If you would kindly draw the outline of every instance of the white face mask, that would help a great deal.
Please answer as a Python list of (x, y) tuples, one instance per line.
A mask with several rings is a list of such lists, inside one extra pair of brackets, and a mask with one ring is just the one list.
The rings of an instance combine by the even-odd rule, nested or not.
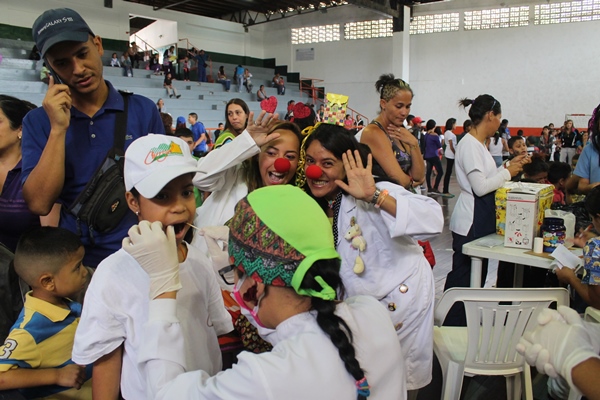
[(258, 324), (254, 318), (250, 311), (240, 306), (241, 310), (241, 314), (245, 316), (252, 325), (256, 328), (258, 333), (262, 339), (274, 345), (275, 343), (275, 336), (276, 330), (274, 329), (267, 328)]
[(274, 338), (273, 335), (276, 331), (276, 330), (265, 327), (262, 323), (258, 317), (259, 304), (262, 297), (258, 299), (257, 304), (252, 311), (250, 310), (243, 300), (243, 299), (239, 292), (239, 288), (243, 283), (246, 278), (246, 275), (244, 275), (233, 288), (233, 292), (231, 294), (232, 298), (240, 305), (240, 311), (256, 329), (261, 338), (267, 341), (273, 343), (270, 339)]

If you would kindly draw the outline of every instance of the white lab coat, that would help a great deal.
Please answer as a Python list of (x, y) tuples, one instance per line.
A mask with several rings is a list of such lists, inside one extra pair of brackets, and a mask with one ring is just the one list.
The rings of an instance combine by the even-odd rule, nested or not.
[[(342, 258), (341, 274), (347, 296), (372, 295), (385, 306), (396, 327), (406, 365), (407, 389), (411, 390), (423, 387), (430, 382), (433, 352), (433, 317), (435, 290), (434, 280), (430, 265), (424, 256), (422, 249), (416, 241), (442, 232), (444, 220), (440, 205), (433, 199), (412, 193), (399, 186), (386, 182), (381, 182), (376, 185), (381, 189), (387, 189), (397, 202), (396, 218), (385, 212), (377, 209), (371, 204), (356, 199), (347, 195), (343, 195), (337, 220), (338, 234), (338, 242), (336, 247)], [(361, 229), (366, 242), (366, 250), (359, 253), (365, 265), (365, 271), (360, 275), (353, 273), (353, 267), (358, 253), (343, 236), (350, 227), (350, 221), (353, 216)], [(401, 283), (409, 287), (405, 294), (399, 291)]]
[(199, 227), (224, 225), (234, 214), (235, 204), (249, 193), (243, 178), (242, 162), (260, 153), (260, 149), (248, 132), (245, 130), (231, 142), (210, 152), (206, 156), (199, 159), (198, 164), (199, 172), (194, 176), (193, 183), (198, 189), (212, 193), (197, 211), (194, 225)]
[[(256, 399), (287, 400), (324, 399), (355, 400), (357, 396), (355, 381), (345, 368), (336, 347), (317, 324), (314, 312), (307, 312), (295, 315), (279, 324), (276, 329), (276, 334), (272, 336), (274, 347), (271, 352), (259, 354), (242, 352), (233, 368), (211, 377), (203, 371), (185, 372), (183, 365), (185, 357), (180, 325), (175, 316), (175, 301), (160, 299), (151, 301), (149, 320), (145, 327), (149, 334), (144, 336), (144, 346), (139, 361), (145, 365), (150, 392), (153, 399)], [(401, 351), (387, 311), (370, 296), (358, 296), (338, 304), (336, 314), (345, 320), (352, 332), (357, 358), (371, 386), (370, 400), (406, 399), (406, 391)]]

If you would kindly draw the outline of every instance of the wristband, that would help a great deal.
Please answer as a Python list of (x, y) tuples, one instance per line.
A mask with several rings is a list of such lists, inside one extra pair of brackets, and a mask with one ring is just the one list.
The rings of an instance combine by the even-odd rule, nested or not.
[(371, 204), (376, 205), (380, 195), (381, 194), (381, 190), (380, 190), (376, 188), (376, 189), (371, 200)]
[(375, 208), (380, 208), (383, 203), (389, 194), (389, 191), (386, 189), (384, 189), (379, 196), (377, 201), (375, 205)]
[(510, 166), (510, 161), (507, 161), (504, 166), (506, 167), (504, 168), (509, 168)]

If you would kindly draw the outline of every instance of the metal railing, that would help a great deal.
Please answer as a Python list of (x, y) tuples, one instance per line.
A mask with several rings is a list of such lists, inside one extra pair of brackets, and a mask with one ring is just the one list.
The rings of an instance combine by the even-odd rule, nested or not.
[[(214, 81), (212, 66), (212, 61), (208, 55), (208, 58), (206, 62), (207, 66), (207, 81), (213, 83)], [(189, 51), (192, 47), (193, 48), (197, 50), (200, 50), (200, 48), (191, 43), (188, 38), (181, 38), (177, 40), (179, 41), (177, 42), (185, 42), (185, 50), (186, 48), (188, 54), (192, 55), (194, 54)]]
[(146, 41), (135, 34), (131, 35), (135, 37), (135, 41), (137, 42), (137, 40), (138, 40), (144, 43), (145, 47), (144, 52), (149, 50), (148, 49), (148, 48), (153, 49), (151, 50), (155, 53), (159, 53), (157, 49), (152, 46), (147, 42)]

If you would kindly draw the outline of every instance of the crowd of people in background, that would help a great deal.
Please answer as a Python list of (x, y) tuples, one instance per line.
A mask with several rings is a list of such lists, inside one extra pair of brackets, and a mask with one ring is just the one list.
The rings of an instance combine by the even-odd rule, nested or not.
[[(586, 131), (580, 132), (569, 119), (559, 128), (544, 126), (539, 136), (512, 135), (500, 101), (488, 93), (457, 101), (469, 116), (458, 133), (456, 117), (449, 117), (443, 125), (410, 114), (414, 93), (408, 82), (383, 73), (374, 84), (379, 97), (378, 114), (370, 121), (352, 110), (333, 120), (326, 106), (289, 100), (284, 117), (267, 111), (253, 112), (242, 98), (229, 98), (218, 130), (207, 129), (196, 111), (172, 120), (162, 98), (155, 102), (139, 95), (117, 91), (103, 76), (102, 41), (76, 11), (58, 8), (41, 14), (33, 25), (33, 40), (48, 65), (47, 90), (42, 107), (0, 94), (0, 239), (2, 254), (13, 255), (4, 284), (31, 287), (25, 296), (6, 296), (1, 323), (0, 390), (17, 389), (32, 399), (59, 393), (67, 398), (219, 398), (300, 398), (413, 399), (432, 381), (435, 289), (429, 240), (444, 231), (444, 216), (438, 198), (451, 199), (451, 176), (454, 171), (460, 192), (450, 219), (453, 255), (445, 289), (470, 286), (471, 259), (461, 251), (464, 244), (495, 232), (495, 191), (510, 181), (553, 184), (553, 207), (561, 208), (579, 202), (590, 222), (574, 241), (584, 249), (584, 277), (563, 269), (556, 273), (559, 281), (570, 284), (586, 304), (600, 308), (600, 105), (594, 110)], [(541, 371), (566, 380), (592, 398), (598, 392), (586, 377), (599, 374), (600, 328), (583, 325), (576, 311), (559, 307), (523, 338), (517, 350)], [(181, 59), (172, 45), (161, 56), (140, 50), (133, 41), (120, 57), (114, 52), (109, 63), (129, 76), (141, 66), (163, 75), (168, 98), (181, 97), (172, 83), (179, 63), (184, 82), (196, 68), (199, 83), (210, 82), (210, 58), (204, 50), (192, 49)], [(239, 92), (253, 93), (252, 72), (239, 64), (229, 79), (221, 65), (216, 80), (229, 93), (233, 80)], [(458, 303), (447, 314), (445, 325), (465, 326), (465, 311)], [(285, 79), (277, 73), (270, 82), (280, 96), (286, 93)], [(264, 85), (259, 86), (256, 100), (269, 101)], [(78, 70), (92, 71), (82, 85)], [(13, 301), (24, 308), (16, 314)]]

